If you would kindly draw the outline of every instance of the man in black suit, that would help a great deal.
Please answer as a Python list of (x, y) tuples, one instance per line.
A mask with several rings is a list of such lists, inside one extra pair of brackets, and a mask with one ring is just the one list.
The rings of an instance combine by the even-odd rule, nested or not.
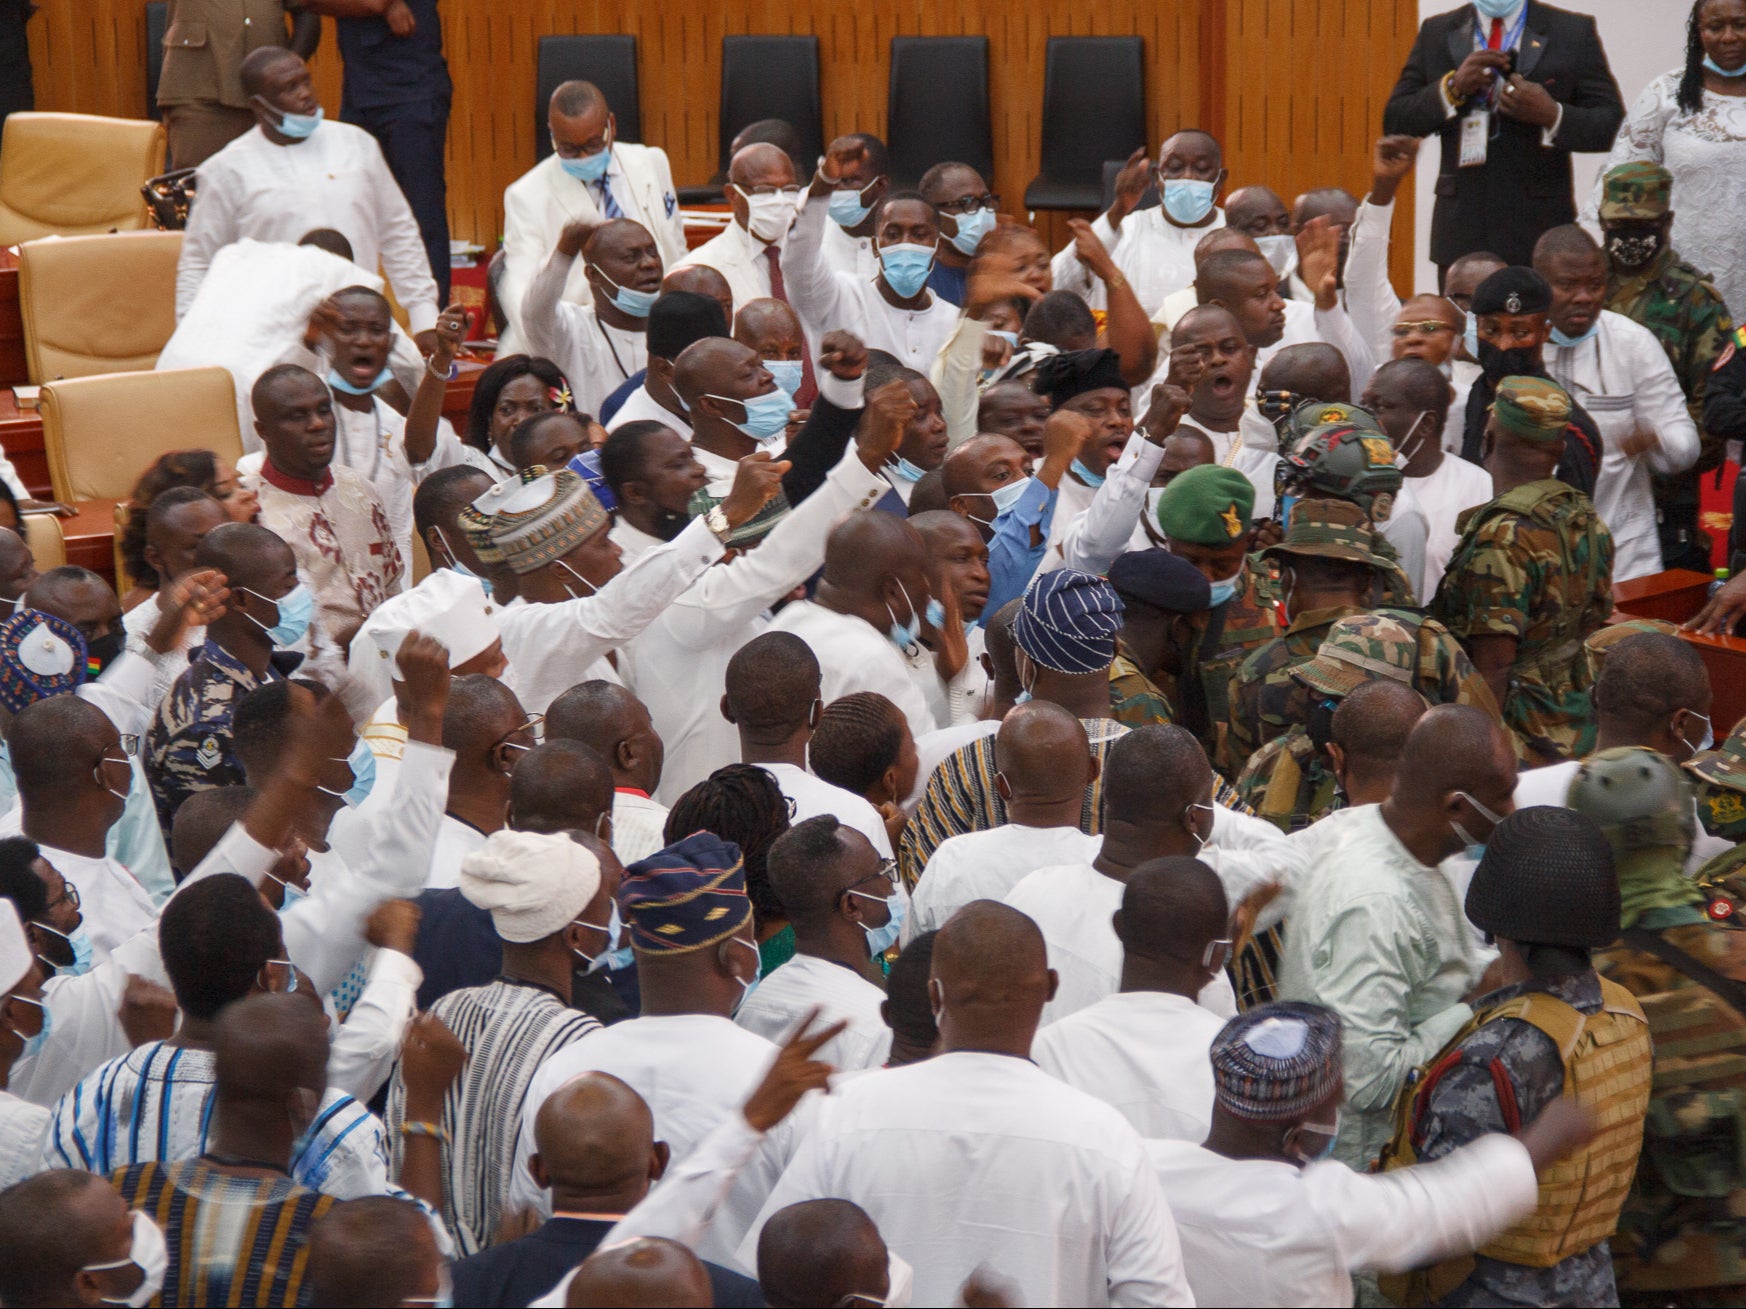
[(1442, 271), (1458, 257), (1477, 250), (1493, 250), (1510, 265), (1530, 265), (1534, 243), (1545, 230), (1575, 221), (1571, 153), (1608, 151), (1626, 112), (1591, 16), (1571, 13), (1534, 0), (1477, 0), (1425, 21), (1384, 111), (1384, 132), (1417, 136), (1442, 135), (1442, 152), (1429, 255)]

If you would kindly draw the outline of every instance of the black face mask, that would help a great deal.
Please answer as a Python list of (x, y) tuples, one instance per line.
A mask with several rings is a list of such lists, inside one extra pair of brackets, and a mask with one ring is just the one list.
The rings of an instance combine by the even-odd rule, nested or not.
[(1482, 367), (1485, 377), (1495, 385), (1510, 376), (1543, 376), (1543, 367), (1535, 349), (1519, 347), (1506, 350), (1497, 347), (1481, 337), (1478, 342), (1478, 362)]
[(671, 542), (680, 535), (691, 520), (686, 514), (660, 510), (653, 525), (654, 535), (664, 542)]
[(124, 649), (125, 633), (120, 630), (113, 630), (107, 635), (87, 641), (87, 657), (95, 665), (95, 673), (102, 673)]

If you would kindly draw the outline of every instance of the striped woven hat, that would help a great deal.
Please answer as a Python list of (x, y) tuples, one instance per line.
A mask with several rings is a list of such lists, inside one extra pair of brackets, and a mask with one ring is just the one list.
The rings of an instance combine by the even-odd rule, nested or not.
[(1210, 1049), (1217, 1102), (1233, 1115), (1246, 1120), (1281, 1121), (1294, 1119), (1327, 1099), (1339, 1083), (1341, 1067), (1341, 1021), (1335, 1012), (1319, 1005), (1295, 1002), (1276, 1002), (1255, 1008), (1230, 1020), (1214, 1040)]
[(1105, 579), (1068, 567), (1040, 574), (1029, 586), (1012, 626), (1013, 641), (1029, 658), (1048, 669), (1069, 674), (1093, 673), (1107, 669), (1115, 659), (1115, 638), (1123, 623), (1124, 605), (1114, 589)]
[(752, 909), (746, 893), (743, 861), (738, 846), (701, 830), (628, 867), (616, 898), (635, 950), (645, 954), (678, 954), (706, 948), (732, 936), (751, 919)]
[(551, 472), (536, 466), (492, 487), (458, 515), (458, 520), (482, 562), (507, 565), (515, 574), (528, 574), (562, 557), (609, 523), (609, 515), (582, 477), (566, 468)]

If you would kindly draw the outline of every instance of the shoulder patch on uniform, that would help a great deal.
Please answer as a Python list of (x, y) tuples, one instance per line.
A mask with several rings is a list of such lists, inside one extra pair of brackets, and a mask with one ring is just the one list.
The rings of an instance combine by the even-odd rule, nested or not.
[(195, 761), (203, 769), (209, 771), (218, 766), (222, 759), (222, 751), (215, 736), (208, 735), (202, 740), (195, 753)]
[[(1736, 353), (1737, 346), (1735, 340), (1730, 340), (1712, 367), (1712, 371), (1719, 371), (1729, 363)], [(1740, 335), (1737, 331), (1736, 336)]]
[(1733, 340), (1736, 345), (1742, 348), (1746, 348), (1746, 324), (1735, 329), (1733, 336)]

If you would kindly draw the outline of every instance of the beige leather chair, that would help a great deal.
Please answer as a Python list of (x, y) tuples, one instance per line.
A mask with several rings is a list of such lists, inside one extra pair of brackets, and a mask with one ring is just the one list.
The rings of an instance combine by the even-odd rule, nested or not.
[(163, 125), (150, 121), (62, 113), (24, 112), (8, 115), (0, 139), (0, 245), (15, 244), (51, 234), (76, 235), (143, 229), (150, 225), (147, 207), (140, 189), (147, 180), (163, 171), (166, 143)]
[(21, 525), (38, 571), (45, 572), (52, 568), (63, 566), (66, 562), (66, 545), (60, 520), (56, 515), (45, 513), (21, 514)]
[(227, 369), (215, 368), (123, 373), (52, 382), (43, 386), (40, 401), (45, 449), (54, 496), (64, 501), (125, 499), (146, 468), (166, 452), (204, 447), (233, 464), (242, 454), (233, 379)]
[(55, 379), (151, 369), (175, 328), (175, 274), (183, 237), (181, 232), (139, 232), (41, 239), (23, 244), (19, 257), (19, 287), (29, 380), (38, 385)]

